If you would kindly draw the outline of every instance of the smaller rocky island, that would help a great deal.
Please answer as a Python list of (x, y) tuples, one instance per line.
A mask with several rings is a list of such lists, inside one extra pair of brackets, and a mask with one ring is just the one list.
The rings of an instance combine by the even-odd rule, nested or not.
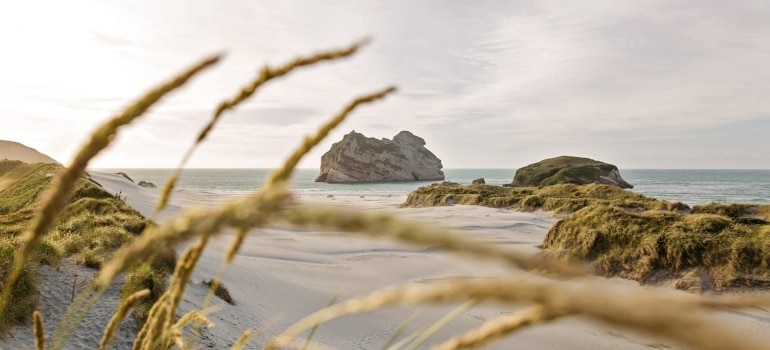
[(390, 140), (385, 138), (380, 140), (367, 137), (360, 133), (352, 131), (344, 136), (342, 140), (332, 145), (331, 149), (322, 156), (321, 160), (320, 175), (316, 178), (315, 182), (340, 183), (359, 183), (445, 180), (441, 160), (425, 147), (426, 141), (408, 131), (401, 131)]
[(553, 158), (547, 159), (526, 166), (517, 170), (514, 176), (511, 186), (517, 187), (538, 186), (546, 186), (566, 183), (580, 185), (593, 183), (598, 184), (611, 185), (626, 189), (634, 188), (633, 186), (624, 180), (620, 175), (618, 168), (614, 165), (598, 161), (592, 159), (570, 156), (561, 156)]

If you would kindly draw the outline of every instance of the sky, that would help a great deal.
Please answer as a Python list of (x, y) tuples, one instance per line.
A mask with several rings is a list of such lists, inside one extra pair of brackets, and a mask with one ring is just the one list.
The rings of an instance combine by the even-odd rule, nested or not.
[(390, 138), (405, 129), (427, 140), (427, 147), (441, 159), (445, 168), (516, 168), (546, 158), (562, 155), (589, 157), (625, 168), (770, 168), (770, 5), (765, 1), (438, 1), (353, 1), (157, 0), (114, 1), (92, 0), (25, 0), (0, 3), (0, 139), (22, 142), (66, 164), (91, 131), (149, 89), (211, 54), (225, 53), (224, 60), (160, 102), (135, 124), (122, 130), (111, 147), (92, 162), (91, 168), (174, 168), (218, 104), (255, 78), (263, 65), (278, 65), (298, 56), (346, 46), (361, 38), (373, 41), (354, 57), (305, 68), (265, 85), (252, 99), (224, 117), (190, 162), (189, 167), (242, 168), (276, 168), (304, 138), (355, 97), (395, 84), (399, 92), (383, 101), (361, 107), (299, 164), (304, 168), (318, 168), (321, 155), (352, 129), (374, 138)]

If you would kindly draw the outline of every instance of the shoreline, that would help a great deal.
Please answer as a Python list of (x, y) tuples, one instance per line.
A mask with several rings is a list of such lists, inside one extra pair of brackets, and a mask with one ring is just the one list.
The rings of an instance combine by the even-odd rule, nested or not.
[[(389, 240), (305, 229), (271, 228), (252, 231), (222, 280), (236, 302), (235, 307), (215, 298), (218, 310), (209, 316), (217, 327), (203, 330), (197, 346), (228, 347), (247, 329), (269, 328), (250, 343), (252, 349), (299, 319), (323, 307), (336, 296), (342, 300), (387, 286), (409, 283), (423, 283), (461, 276), (505, 276), (526, 274), (495, 264), (469, 259), (442, 251), (405, 245)], [(385, 210), (405, 219), (447, 227), (472, 238), (537, 254), (544, 235), (558, 219), (545, 213), (529, 213), (475, 206), (454, 206), (415, 208), (398, 208), (407, 195), (319, 195), (297, 195), (299, 201), (316, 205), (338, 205), (366, 211)], [(527, 329), (491, 345), (490, 349), (524, 348), (559, 349), (640, 349), (676, 347), (668, 342), (580, 318), (568, 318), (557, 322)], [(414, 311), (416, 307), (393, 307), (366, 314), (349, 316), (321, 325), (313, 341), (317, 348), (379, 348)], [(215, 276), (233, 234), (227, 231), (212, 238), (195, 271), (178, 310), (178, 315), (199, 308), (208, 288), (201, 281)], [(123, 194), (128, 204), (147, 216), (151, 213), (160, 190), (139, 187), (116, 175), (93, 172), (98, 181), (109, 191)], [(464, 313), (430, 338), (428, 343), (436, 343), (512, 311), (509, 307), (484, 303)], [(212, 206), (235, 197), (179, 190), (172, 198), (171, 205), (160, 215), (163, 220), (191, 206)], [(720, 313), (718, 317), (750, 333), (770, 337), (770, 319), (767, 312), (753, 311), (739, 313)], [(684, 293), (665, 286), (639, 286), (636, 282), (615, 278), (591, 277), (592, 280), (624, 293), (633, 293), (647, 289), (660, 289), (672, 293)], [(407, 333), (434, 323), (458, 305), (419, 306), (422, 310)], [(89, 348), (91, 343), (69, 344)]]
[[(770, 170), (733, 170), (673, 169), (621, 169), (622, 177), (636, 187), (629, 191), (662, 200), (681, 201), (692, 206), (715, 202), (765, 204), (770, 204), (770, 187), (766, 187), (766, 179), (770, 174)], [(198, 189), (220, 195), (228, 195), (230, 191), (248, 193), (262, 187), (265, 179), (273, 169), (186, 169), (181, 176), (178, 188)], [(406, 194), (424, 185), (428, 185), (436, 181), (412, 183), (356, 184), (327, 184), (314, 182), (319, 169), (303, 168), (296, 170), (292, 178), (292, 190), (301, 195), (326, 194), (376, 195), (381, 194)], [(501, 185), (511, 183), (516, 169), (449, 169), (444, 169), (446, 180), (463, 184), (470, 184), (475, 178), (485, 178), (487, 185)], [(173, 169), (108, 169), (108, 172), (126, 171), (136, 182), (141, 180), (152, 181), (160, 187)]]

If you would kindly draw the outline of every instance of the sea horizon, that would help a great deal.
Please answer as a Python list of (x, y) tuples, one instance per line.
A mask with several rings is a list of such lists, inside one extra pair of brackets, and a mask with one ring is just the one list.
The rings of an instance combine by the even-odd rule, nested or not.
[[(712, 202), (731, 203), (770, 204), (770, 187), (766, 184), (770, 176), (770, 169), (630, 169), (620, 169), (621, 176), (635, 187), (631, 191), (650, 197), (670, 201), (680, 201), (689, 205), (707, 204)], [(187, 190), (194, 190), (222, 194), (233, 194), (253, 192), (261, 188), (268, 175), (276, 168), (185, 168), (180, 178), (176, 188)], [(334, 184), (314, 182), (320, 170), (316, 168), (297, 168), (292, 177), (291, 188), (300, 194), (319, 195), (404, 195), (422, 186), (440, 181), (419, 181), (345, 184)], [(477, 178), (484, 178), (487, 184), (500, 185), (512, 183), (516, 168), (444, 168), (445, 181), (452, 181), (467, 185)], [(124, 172), (136, 182), (149, 181), (161, 186), (175, 168), (95, 168), (94, 171), (113, 172)]]

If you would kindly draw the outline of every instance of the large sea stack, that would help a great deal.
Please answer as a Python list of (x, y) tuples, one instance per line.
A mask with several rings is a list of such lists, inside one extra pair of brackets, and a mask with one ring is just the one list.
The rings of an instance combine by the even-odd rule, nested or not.
[(621, 188), (633, 188), (633, 186), (626, 182), (620, 175), (618, 168), (614, 165), (598, 161), (592, 159), (569, 156), (562, 156), (543, 160), (526, 166), (517, 170), (514, 176), (512, 186), (544, 186), (564, 183), (579, 184), (577, 185), (593, 183), (617, 186)]
[(408, 131), (400, 131), (392, 140), (369, 138), (360, 133), (353, 131), (344, 136), (342, 140), (332, 145), (331, 149), (322, 156), (320, 174), (314, 181), (332, 183), (353, 183), (444, 180), (441, 160), (425, 147), (426, 141)]

